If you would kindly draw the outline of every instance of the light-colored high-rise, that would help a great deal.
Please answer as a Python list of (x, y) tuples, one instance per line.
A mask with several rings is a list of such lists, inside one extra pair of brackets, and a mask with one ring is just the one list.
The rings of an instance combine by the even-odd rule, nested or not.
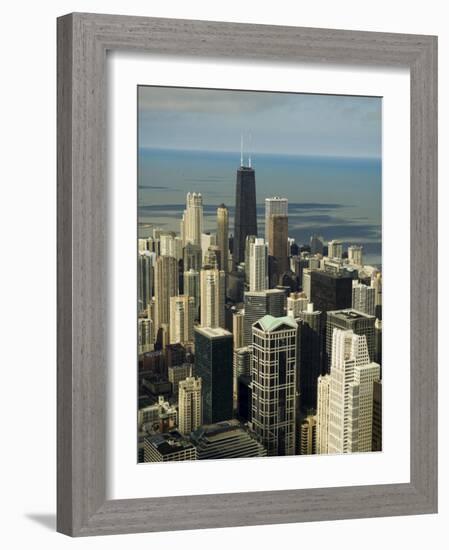
[(317, 431), (316, 426), (317, 422), (316, 419), (316, 415), (312, 415), (310, 414), (302, 421), (299, 429), (300, 441), (300, 445), (299, 449), (301, 455), (307, 455), (316, 454), (316, 433)]
[[(329, 377), (324, 377), (325, 383), (320, 377), (318, 391), (318, 447), (320, 453), (347, 453), (372, 451), (373, 385), (380, 377), (380, 365), (370, 361), (366, 337), (355, 334), (352, 330), (345, 330), (334, 329), (332, 339), (332, 352), (331, 371)], [(329, 380), (329, 394), (327, 406), (322, 402), (324, 398), (321, 384), (325, 385)]]
[(256, 238), (255, 241), (250, 244), (249, 259), (249, 285), (251, 293), (265, 290), (268, 288), (268, 253), (265, 241), (261, 238)]
[(179, 382), (179, 391), (178, 402), (179, 410), (178, 417), (179, 431), (186, 435), (197, 429), (202, 423), (202, 382), (201, 378), (190, 377)]
[(142, 318), (138, 320), (138, 353), (140, 354), (148, 352), (154, 350), (154, 327), (152, 319), (148, 318)]
[(328, 450), (329, 419), (329, 405), (330, 385), (331, 379), (330, 375), (323, 375), (318, 377), (317, 406), (317, 431), (316, 438), (317, 436), (316, 448), (317, 454), (327, 454)]
[(225, 272), (217, 269), (202, 269), (200, 275), (201, 314), (200, 317), (201, 326), (213, 328), (220, 327), (225, 328)]
[(193, 331), (195, 311), (195, 302), (194, 298), (188, 295), (179, 295), (170, 298), (170, 344), (179, 343), (193, 342)]
[(297, 323), (290, 317), (275, 318), (267, 314), (253, 325), (252, 334), (252, 359), (251, 363), (252, 385), (252, 420), (253, 428), (258, 438), (267, 450), (269, 456), (295, 455), (296, 425), (296, 367)]
[(363, 247), (361, 246), (356, 245), (352, 245), (348, 247), (348, 257), (349, 263), (359, 266), (363, 266)]
[(353, 280), (352, 293), (352, 308), (368, 315), (374, 316), (375, 314), (376, 289), (374, 287), (370, 287), (364, 284), (360, 283), (356, 280)]
[(155, 266), (155, 331), (159, 330), (162, 324), (169, 324), (170, 320), (170, 297), (178, 295), (178, 264), (175, 258), (170, 256), (161, 256), (157, 258)]
[(328, 257), (331, 258), (341, 259), (343, 256), (343, 245), (341, 241), (337, 240), (333, 240), (328, 242)]
[(273, 197), (265, 199), (265, 240), (270, 243), (272, 239), (272, 235), (270, 235), (271, 228), (270, 230), (270, 217), (273, 215), (277, 215), (288, 216), (288, 198)]
[(201, 193), (192, 193), (188, 192), (186, 199), (186, 209), (184, 213), (184, 228), (185, 242), (197, 245), (201, 245), (201, 235), (203, 231), (203, 201)]
[(235, 350), (244, 346), (244, 318), (245, 314), (244, 310), (239, 310), (233, 313), (233, 331), (232, 329), (233, 337), (233, 346)]
[(219, 247), (220, 255), (219, 269), (226, 272), (228, 271), (229, 257), (229, 212), (225, 205), (221, 204), (217, 210), (217, 236), (216, 243)]
[(309, 302), (307, 295), (303, 292), (296, 292), (290, 294), (287, 299), (287, 315), (295, 319), (299, 316), (300, 312), (307, 310)]
[(216, 245), (216, 235), (208, 232), (209, 233), (202, 233), (201, 236), (201, 241), (202, 259), (203, 265), (205, 262), (205, 257), (211, 246)]

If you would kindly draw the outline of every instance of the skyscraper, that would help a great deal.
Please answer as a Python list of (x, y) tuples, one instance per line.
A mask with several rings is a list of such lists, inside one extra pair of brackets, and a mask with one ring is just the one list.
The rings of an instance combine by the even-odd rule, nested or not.
[(358, 266), (362, 266), (363, 264), (363, 246), (352, 245), (348, 247), (348, 258), (349, 262), (353, 264)]
[(341, 241), (337, 240), (333, 240), (328, 242), (328, 257), (331, 258), (341, 259), (343, 256), (343, 245)]
[(184, 271), (188, 271), (191, 269), (198, 271), (202, 268), (202, 253), (200, 245), (196, 245), (191, 243), (187, 243), (184, 248), (183, 253), (183, 263)]
[(268, 251), (270, 259), (269, 270), (270, 286), (275, 286), (280, 283), (280, 278), (289, 268), (288, 224), (288, 215), (271, 214), (269, 220), (269, 244)]
[(219, 269), (228, 273), (229, 267), (229, 212), (225, 205), (221, 204), (217, 210), (217, 237), (216, 241), (220, 251), (220, 258)]
[(317, 254), (323, 254), (323, 243), (322, 239), (315, 234), (313, 234), (310, 239), (310, 251), (312, 255)]
[(214, 328), (225, 326), (225, 272), (212, 268), (201, 269), (200, 278), (201, 312), (200, 318), (201, 326)]
[[(327, 449), (322, 447), (320, 452), (333, 453), (365, 452), (372, 450), (373, 392), (373, 385), (380, 375), (380, 366), (370, 360), (365, 336), (356, 335), (352, 330), (345, 330), (334, 329), (332, 340), (332, 356), (331, 371), (329, 377), (329, 399), (327, 409), (325, 405), (318, 408), (318, 415), (327, 413), (327, 418), (320, 418), (318, 422), (319, 430), (327, 429)], [(324, 434), (318, 434), (318, 440), (322, 438)]]
[(233, 247), (233, 265), (235, 266), (244, 261), (245, 251), (245, 242), (247, 235), (257, 235), (256, 193), (255, 172), (251, 166), (243, 166), (243, 160), (241, 160), (241, 167), (237, 170), (236, 185), (235, 216), (235, 224)]
[(317, 388), (318, 378), (322, 372), (322, 357), (324, 341), (324, 327), (323, 318), (321, 312), (314, 310), (313, 304), (308, 304), (307, 309), (299, 312), (297, 320), (298, 322), (298, 356), (297, 362), (300, 399), (300, 404), (301, 408), (305, 413), (309, 409), (317, 409)]
[(360, 283), (356, 280), (353, 280), (352, 293), (352, 309), (359, 311), (368, 315), (375, 316), (375, 298), (376, 290), (374, 287), (370, 287), (364, 284)]
[(317, 409), (316, 448), (317, 454), (328, 454), (329, 417), (329, 402), (331, 378), (329, 374), (326, 375), (323, 375), (318, 378), (317, 403)]
[(267, 247), (263, 238), (256, 238), (254, 242), (250, 244), (249, 259), (249, 287), (251, 292), (256, 292), (266, 290), (268, 287), (268, 266)]
[(158, 256), (155, 266), (155, 328), (157, 332), (163, 324), (168, 324), (170, 320), (170, 297), (178, 295), (178, 264), (175, 258), (168, 256)]
[(179, 295), (170, 298), (170, 343), (184, 343), (193, 341), (193, 329), (195, 313), (195, 302), (194, 298), (188, 295)]
[(232, 343), (232, 333), (220, 328), (195, 327), (195, 375), (202, 378), (203, 406), (203, 423), (209, 424), (232, 418), (233, 392)]
[(206, 233), (202, 233), (201, 236), (201, 243), (202, 257), (203, 265), (205, 262), (205, 256), (209, 249), (212, 245), (216, 245), (217, 240), (216, 239), (216, 235), (212, 233), (208, 232)]
[(179, 388), (178, 405), (179, 409), (178, 418), (179, 431), (184, 434), (187, 435), (198, 428), (202, 423), (202, 382), (201, 378), (190, 377), (179, 382)]
[(285, 303), (286, 301), (285, 292), (279, 289), (270, 289), (265, 291), (255, 292), (245, 292), (244, 297), (244, 346), (250, 345), (252, 338), (252, 325), (257, 321), (266, 315), (270, 315), (274, 317), (283, 317), (285, 314)]
[(325, 364), (328, 370), (331, 364), (331, 356), (333, 332), (334, 328), (345, 330), (352, 330), (357, 335), (364, 335), (366, 338), (367, 348), (370, 360), (374, 362), (376, 348), (375, 331), (375, 317), (352, 309), (347, 309), (343, 310), (331, 311), (327, 312), (326, 329)]
[(194, 299), (194, 319), (199, 320), (200, 294), (200, 275), (198, 271), (193, 269), (188, 269), (190, 270), (184, 272), (184, 294), (190, 296)]
[(201, 193), (192, 193), (188, 192), (186, 199), (186, 209), (184, 213), (184, 226), (185, 242), (197, 245), (201, 245), (201, 235), (203, 231), (203, 202)]
[(308, 415), (301, 423), (299, 432), (300, 436), (300, 455), (307, 455), (316, 454), (316, 438), (317, 426), (316, 415)]
[(314, 302), (315, 308), (324, 312), (342, 309), (351, 307), (352, 301), (352, 278), (344, 274), (313, 270), (310, 273), (311, 284), (310, 285), (310, 296), (307, 294), (311, 302)]
[(289, 317), (275, 318), (267, 314), (254, 324), (252, 332), (252, 420), (253, 428), (259, 440), (267, 450), (269, 456), (295, 455), (296, 419), (296, 365), (297, 325), (295, 321)]
[(273, 197), (265, 199), (265, 240), (269, 243), (271, 243), (273, 236), (273, 227), (270, 223), (270, 216), (275, 215), (288, 216), (288, 198)]
[(153, 295), (154, 277), (154, 270), (155, 254), (150, 252), (145, 251), (138, 254), (138, 309), (139, 313), (143, 313), (147, 309)]
[(309, 302), (308, 298), (304, 292), (295, 292), (290, 294), (287, 299), (287, 315), (288, 315), (295, 319), (299, 316), (299, 313), (307, 309)]

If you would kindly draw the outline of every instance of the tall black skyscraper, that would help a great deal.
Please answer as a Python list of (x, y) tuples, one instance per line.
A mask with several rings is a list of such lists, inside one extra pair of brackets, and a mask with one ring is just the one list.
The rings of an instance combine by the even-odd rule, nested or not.
[(247, 235), (253, 235), (257, 236), (256, 197), (255, 176), (255, 171), (251, 166), (242, 166), (237, 170), (236, 185), (235, 218), (235, 225), (233, 245), (233, 266), (237, 265), (245, 260), (245, 243)]

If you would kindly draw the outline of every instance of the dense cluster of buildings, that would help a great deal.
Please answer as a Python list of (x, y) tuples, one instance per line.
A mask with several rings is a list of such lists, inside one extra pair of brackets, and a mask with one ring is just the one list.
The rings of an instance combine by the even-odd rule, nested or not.
[(205, 232), (203, 226), (203, 196), (199, 193), (188, 193), (178, 233), (154, 228), (150, 237), (138, 239), (138, 387), (139, 391), (138, 424), (138, 455), (141, 462), (379, 451), (382, 445), (381, 362), (382, 277), (378, 268), (364, 264), (363, 246), (353, 244), (346, 247), (338, 239), (326, 243), (317, 235), (312, 235), (308, 244), (298, 244), (288, 236), (288, 198), (265, 198), (265, 226), (261, 236), (257, 226), (255, 169), (242, 161), (237, 173), (233, 236), (229, 229), (229, 211), (223, 203), (216, 210), (216, 232)]

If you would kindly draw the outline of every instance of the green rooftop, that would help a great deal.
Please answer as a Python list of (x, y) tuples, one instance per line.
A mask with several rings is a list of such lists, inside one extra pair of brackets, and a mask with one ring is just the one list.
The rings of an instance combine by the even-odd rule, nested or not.
[(280, 317), (274, 317), (270, 315), (266, 315), (255, 324), (259, 324), (265, 332), (270, 332), (274, 331), (283, 325), (287, 325), (287, 327), (295, 329), (297, 328), (297, 324), (294, 319), (288, 316)]

